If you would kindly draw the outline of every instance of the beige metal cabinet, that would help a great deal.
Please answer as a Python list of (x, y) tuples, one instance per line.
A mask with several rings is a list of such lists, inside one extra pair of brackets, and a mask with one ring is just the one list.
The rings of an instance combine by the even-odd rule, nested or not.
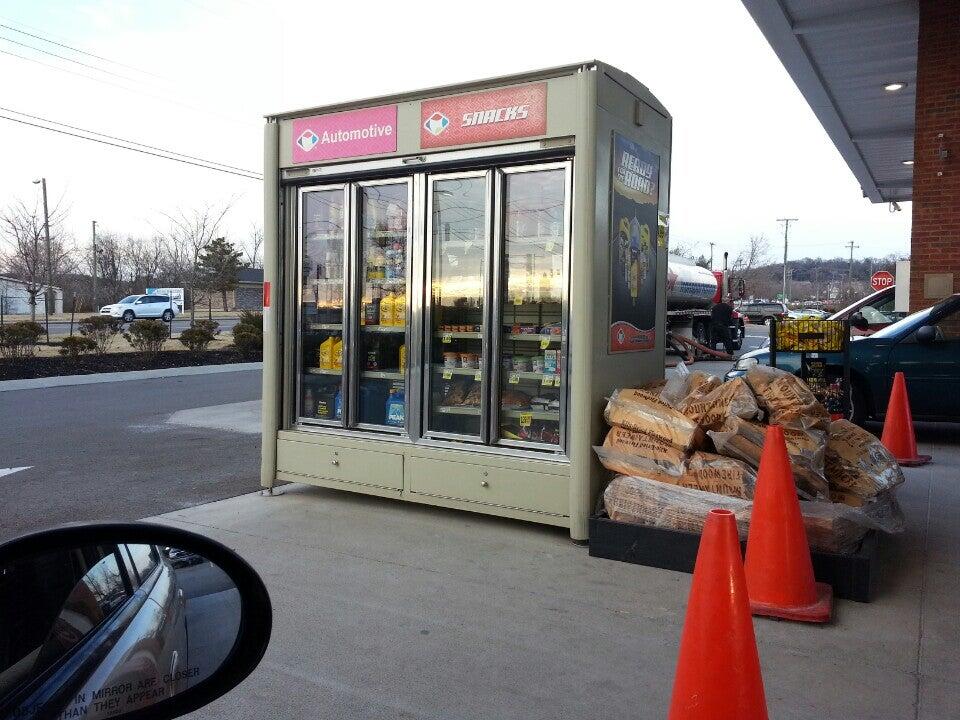
[(525, 74), (270, 116), (265, 129), (265, 276), (266, 282), (262, 485), (270, 489), (278, 478), (570, 527), (571, 537), (582, 541), (603, 476), (590, 447), (602, 439), (604, 398), (616, 387), (638, 384), (662, 373), (671, 120), (649, 91), (628, 75), (596, 61)]

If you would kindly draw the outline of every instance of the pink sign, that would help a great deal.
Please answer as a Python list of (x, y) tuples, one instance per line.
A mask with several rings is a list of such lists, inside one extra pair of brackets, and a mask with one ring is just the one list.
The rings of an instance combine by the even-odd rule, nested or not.
[(421, 104), (421, 148), (433, 148), (544, 135), (547, 129), (547, 83), (529, 85), (424, 101)]
[(397, 105), (377, 107), (298, 119), (293, 122), (292, 150), (294, 163), (303, 163), (394, 152), (397, 148)]

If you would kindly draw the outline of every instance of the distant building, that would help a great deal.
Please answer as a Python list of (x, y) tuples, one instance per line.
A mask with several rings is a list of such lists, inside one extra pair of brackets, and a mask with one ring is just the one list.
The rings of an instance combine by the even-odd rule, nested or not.
[[(238, 271), (238, 284), (235, 289), (227, 293), (227, 310), (262, 310), (263, 288), (263, 269), (243, 268)], [(217, 311), (223, 309), (221, 293), (215, 292), (208, 297), (203, 291), (197, 290), (195, 295), (196, 299), (195, 308), (206, 310), (208, 306), (208, 299), (212, 304), (212, 310)]]
[[(0, 276), (0, 305), (5, 315), (29, 315), (31, 311), (30, 296), (27, 290), (27, 283), (19, 279), (6, 276)], [(61, 288), (53, 286), (54, 301), (51, 313), (63, 313), (63, 292)], [(45, 314), (46, 294), (46, 286), (36, 295), (36, 314), (41, 315)]]

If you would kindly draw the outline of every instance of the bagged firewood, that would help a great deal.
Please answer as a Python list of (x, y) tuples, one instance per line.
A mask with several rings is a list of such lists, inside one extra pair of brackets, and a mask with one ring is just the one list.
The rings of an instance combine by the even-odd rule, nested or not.
[(614, 426), (610, 428), (603, 443), (603, 448), (610, 451), (629, 455), (646, 457), (659, 464), (675, 470), (678, 475), (681, 471), (686, 456), (681, 450), (648, 435), (621, 427)]
[(720, 377), (701, 371), (688, 372), (685, 365), (678, 365), (676, 373), (667, 381), (659, 394), (661, 399), (670, 405), (675, 407), (685, 398), (692, 396), (703, 396), (724, 384)]
[(864, 501), (893, 488), (904, 482), (904, 475), (897, 461), (874, 435), (847, 420), (837, 420), (831, 423), (825, 458), (826, 477), (830, 486), (831, 499), (855, 506), (862, 505)]
[(757, 477), (756, 472), (745, 463), (731, 458), (700, 451), (693, 453), (687, 461), (685, 470), (678, 485), (727, 496), (747, 499), (752, 498)]
[(693, 393), (680, 401), (676, 408), (706, 430), (720, 430), (728, 417), (737, 417), (748, 420), (757, 418), (760, 412), (756, 398), (743, 378), (736, 378), (717, 387), (705, 394)]
[(745, 376), (746, 381), (756, 396), (760, 408), (767, 413), (769, 423), (805, 430), (829, 431), (830, 415), (826, 408), (821, 404), (803, 380), (784, 370), (763, 365), (755, 365), (748, 370)]
[(697, 424), (659, 399), (653, 399), (644, 391), (636, 389), (616, 390), (607, 403), (604, 416), (608, 424), (639, 432), (684, 451), (699, 446), (703, 439), (703, 433)]

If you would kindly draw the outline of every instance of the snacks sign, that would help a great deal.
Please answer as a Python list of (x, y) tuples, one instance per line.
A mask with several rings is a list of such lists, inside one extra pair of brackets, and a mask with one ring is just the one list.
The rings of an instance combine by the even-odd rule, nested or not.
[(292, 144), (293, 163), (303, 163), (394, 152), (397, 148), (397, 105), (388, 105), (345, 112), (297, 119), (293, 121)]
[(529, 85), (423, 101), (421, 105), (421, 123), (420, 146), (425, 149), (546, 135), (547, 83)]

